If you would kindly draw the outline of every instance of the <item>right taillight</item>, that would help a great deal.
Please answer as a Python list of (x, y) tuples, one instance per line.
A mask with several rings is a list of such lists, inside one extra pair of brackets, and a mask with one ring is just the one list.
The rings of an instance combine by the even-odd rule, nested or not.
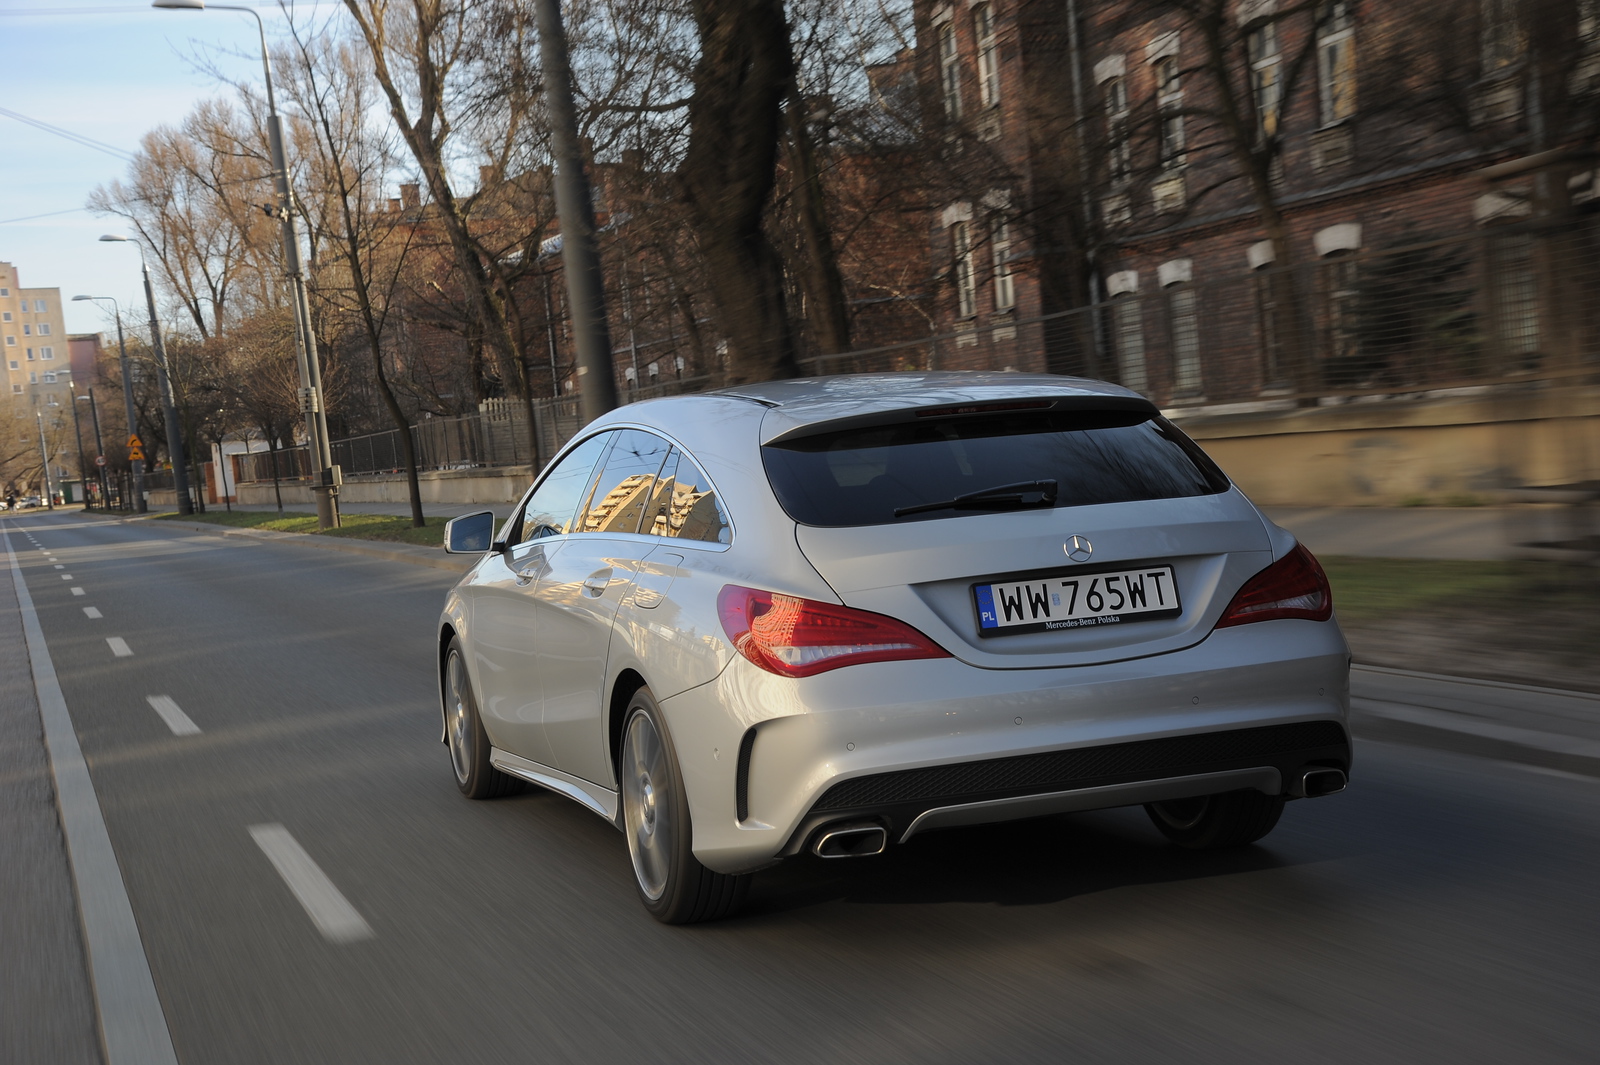
[(1216, 627), (1220, 628), (1262, 621), (1283, 619), (1328, 620), (1332, 612), (1331, 590), (1324, 571), (1313, 555), (1302, 545), (1297, 545), (1293, 550), (1251, 578), (1234, 597)]
[(738, 652), (760, 668), (787, 677), (806, 677), (844, 666), (864, 663), (949, 657), (949, 653), (913, 627), (883, 614), (730, 584), (719, 593), (718, 606), (722, 626)]

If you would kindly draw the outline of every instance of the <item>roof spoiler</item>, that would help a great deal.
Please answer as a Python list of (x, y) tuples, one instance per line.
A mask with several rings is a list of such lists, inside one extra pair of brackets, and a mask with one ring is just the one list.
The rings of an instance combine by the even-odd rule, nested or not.
[(915, 422), (932, 419), (944, 420), (1015, 412), (1020, 414), (1038, 411), (1096, 411), (1136, 413), (1151, 417), (1159, 416), (1159, 410), (1151, 401), (1135, 395), (1089, 395), (1022, 396), (957, 403), (944, 402), (930, 406), (883, 410), (799, 426), (763, 442), (766, 447), (846, 430)]

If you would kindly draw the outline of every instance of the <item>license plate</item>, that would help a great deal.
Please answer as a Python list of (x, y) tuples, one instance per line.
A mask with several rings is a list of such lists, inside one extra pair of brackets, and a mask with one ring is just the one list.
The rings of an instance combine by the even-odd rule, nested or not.
[(982, 637), (1043, 631), (1066, 630), (1180, 615), (1181, 609), (1172, 566), (1153, 566), (1129, 570), (1057, 576), (1017, 582), (999, 582), (972, 586)]

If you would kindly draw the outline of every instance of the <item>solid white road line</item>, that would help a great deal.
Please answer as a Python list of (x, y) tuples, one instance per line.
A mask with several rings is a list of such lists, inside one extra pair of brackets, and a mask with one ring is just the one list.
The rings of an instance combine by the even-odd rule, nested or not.
[(83, 608), (85, 615), (92, 619), (99, 619), (103, 617), (101, 611), (95, 607), (90, 606)]
[(56, 794), (59, 816), (74, 881), (102, 1043), (108, 1065), (178, 1065), (169, 1031), (104, 819), (36, 612), (8, 534), (6, 546), (22, 620)]
[(80, 587), (73, 587), (71, 590), (71, 594), (75, 596), (81, 596), (85, 594), (83, 589)]
[(149, 704), (162, 718), (174, 735), (189, 735), (201, 733), (200, 728), (187, 716), (169, 695), (151, 695), (146, 697)]
[(374, 936), (372, 929), (303, 848), (281, 823), (250, 825), (249, 833), (271, 862), (324, 937), (334, 943), (350, 943)]
[(133, 651), (122, 637), (107, 637), (106, 639), (111, 650), (115, 657), (127, 657), (133, 655)]

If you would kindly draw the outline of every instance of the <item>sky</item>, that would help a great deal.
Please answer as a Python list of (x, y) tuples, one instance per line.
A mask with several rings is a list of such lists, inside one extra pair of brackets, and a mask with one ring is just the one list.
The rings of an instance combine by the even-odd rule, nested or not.
[[(261, 78), (256, 20), (243, 12), (155, 10), (144, 0), (0, 0), (0, 107), (132, 153), (145, 132), (161, 124), (177, 124), (199, 100), (230, 91), (195, 66), (194, 53), (204, 53), (233, 78)], [(146, 317), (136, 248), (96, 241), (100, 234), (122, 232), (118, 219), (82, 210), (94, 188), (126, 176), (127, 160), (77, 144), (0, 113), (0, 260), (15, 263), (23, 286), (60, 288), (69, 333), (115, 332), (101, 304), (68, 301), (76, 294), (115, 297), (135, 321)], [(278, 4), (235, 2), (261, 11), (271, 38)], [(297, 7), (302, 17), (315, 5), (301, 2)]]

